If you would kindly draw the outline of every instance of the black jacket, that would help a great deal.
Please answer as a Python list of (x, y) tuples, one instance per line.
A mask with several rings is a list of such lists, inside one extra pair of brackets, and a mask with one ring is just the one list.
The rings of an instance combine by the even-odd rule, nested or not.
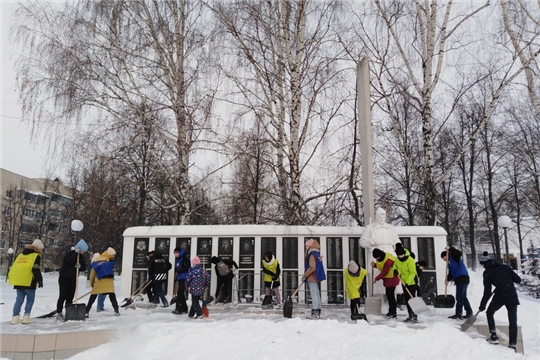
[(168, 271), (172, 268), (172, 264), (168, 260), (164, 259), (160, 252), (154, 250), (154, 254), (149, 262), (148, 268), (149, 278), (155, 283), (164, 283), (166, 280)]
[[(71, 280), (75, 280), (76, 276), (76, 270), (77, 258), (78, 254), (75, 250), (71, 250), (65, 254), (62, 265), (59, 271), (59, 276), (67, 278)], [(84, 256), (81, 254), (79, 254), (79, 264), (81, 265), (78, 272), (82, 272), (86, 270), (86, 262)]]
[(492, 292), (492, 284), (495, 288), (492, 302), (504, 305), (519, 305), (519, 299), (513, 283), (520, 283), (521, 279), (508, 265), (501, 265), (489, 258), (484, 265), (485, 269), (483, 274), (484, 292), (483, 297), (481, 301), (480, 308), (485, 308), (486, 304), (490, 297)]

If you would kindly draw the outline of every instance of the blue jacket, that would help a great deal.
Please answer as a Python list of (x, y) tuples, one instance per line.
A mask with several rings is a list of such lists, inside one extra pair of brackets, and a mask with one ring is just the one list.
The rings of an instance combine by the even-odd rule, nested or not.
[(191, 264), (189, 257), (185, 255), (185, 250), (181, 248), (179, 255), (179, 257), (175, 259), (175, 278), (177, 281), (186, 279), (188, 271), (189, 271)]
[(461, 284), (469, 284), (470, 278), (467, 270), (462, 260), (462, 253), (458, 250), (450, 246), (449, 266), (448, 281), (453, 280), (456, 284), (460, 283)]

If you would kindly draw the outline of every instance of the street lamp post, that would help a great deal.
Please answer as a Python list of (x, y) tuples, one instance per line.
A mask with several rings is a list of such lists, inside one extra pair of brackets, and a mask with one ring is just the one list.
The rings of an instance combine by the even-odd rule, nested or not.
[(6, 276), (6, 283), (7, 281), (7, 280), (10, 268), (11, 268), (13, 256), (14, 251), (13, 248), (10, 247), (8, 250), (9, 258), (9, 262), (7, 271)]
[(74, 245), (75, 244), (77, 243), (77, 236), (78, 232), (82, 230), (84, 226), (83, 227), (83, 223), (79, 220), (73, 220), (71, 223), (71, 228), (74, 233), (75, 239)]
[(501, 227), (503, 227), (504, 231), (505, 242), (506, 260), (506, 265), (510, 266), (509, 251), (508, 243), (507, 230), (511, 225), (512, 222), (509, 216), (504, 215), (504, 216), (499, 217), (498, 222)]

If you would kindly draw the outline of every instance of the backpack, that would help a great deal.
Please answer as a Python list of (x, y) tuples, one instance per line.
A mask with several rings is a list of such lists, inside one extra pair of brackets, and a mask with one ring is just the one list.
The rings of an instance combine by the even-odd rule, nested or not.
[(222, 276), (226, 276), (231, 272), (229, 266), (222, 261), (220, 261), (220, 262), (216, 264), (216, 266), (221, 277)]

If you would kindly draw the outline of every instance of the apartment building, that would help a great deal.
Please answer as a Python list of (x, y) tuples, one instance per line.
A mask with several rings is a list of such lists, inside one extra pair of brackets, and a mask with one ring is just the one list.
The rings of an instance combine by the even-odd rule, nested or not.
[[(37, 238), (41, 239), (45, 245), (42, 264), (45, 270), (58, 268), (63, 254), (73, 241), (73, 236), (70, 229), (72, 206), (72, 190), (64, 185), (58, 179), (30, 178), (17, 174), (5, 169), (0, 169), (0, 209), (1, 213), (0, 254), (1, 265), (0, 270), (3, 274), (7, 270), (8, 262), (24, 249), (25, 245), (30, 244)], [(9, 248), (13, 249), (13, 256), (9, 254)]]

